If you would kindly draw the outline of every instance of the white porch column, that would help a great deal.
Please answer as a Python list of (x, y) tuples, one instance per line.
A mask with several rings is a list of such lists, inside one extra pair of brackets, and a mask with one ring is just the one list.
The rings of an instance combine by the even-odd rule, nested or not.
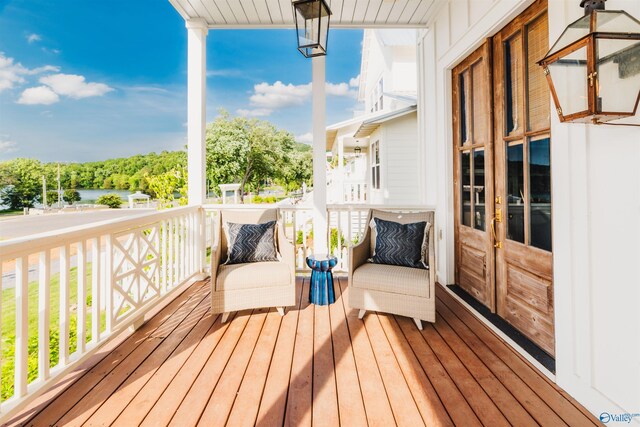
[(338, 137), (338, 168), (339, 180), (338, 178), (339, 184), (339, 195), (340, 199), (338, 203), (345, 203), (345, 180), (344, 157), (344, 137)]
[(203, 205), (205, 198), (206, 160), (205, 151), (206, 105), (206, 41), (208, 30), (206, 22), (202, 19), (190, 19), (186, 24), (188, 35), (188, 193), (189, 205)]
[(328, 252), (327, 235), (327, 220), (326, 199), (327, 195), (326, 174), (326, 106), (325, 73), (325, 56), (312, 57), (312, 123), (313, 145), (313, 192), (314, 252), (319, 254)]

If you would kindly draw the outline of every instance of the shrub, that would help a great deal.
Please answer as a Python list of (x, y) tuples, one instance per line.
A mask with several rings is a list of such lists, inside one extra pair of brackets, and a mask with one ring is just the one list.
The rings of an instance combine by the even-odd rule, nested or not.
[(100, 196), (95, 202), (100, 205), (104, 205), (109, 207), (113, 209), (121, 207), (122, 201), (121, 197), (115, 193), (111, 193)]
[(63, 200), (68, 203), (72, 204), (81, 200), (81, 198), (80, 194), (77, 190), (73, 189), (68, 189), (64, 191), (63, 196)]

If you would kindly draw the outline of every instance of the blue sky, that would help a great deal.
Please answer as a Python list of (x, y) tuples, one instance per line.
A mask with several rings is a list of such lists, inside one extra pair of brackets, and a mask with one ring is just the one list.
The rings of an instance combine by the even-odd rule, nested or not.
[[(186, 33), (183, 20), (167, 0), (0, 0), (0, 160), (29, 156), (45, 161), (89, 161), (156, 151), (181, 149), (186, 143)], [(311, 77), (311, 60), (306, 59), (296, 50), (294, 30), (218, 30), (208, 32), (208, 74), (207, 115), (210, 122), (221, 107), (233, 114), (265, 119), (291, 132), (304, 142), (308, 142), (311, 129), (310, 83)], [(353, 117), (353, 109), (359, 109), (355, 95), (360, 65), (362, 31), (331, 30), (327, 63), (328, 98), (327, 103), (327, 122), (332, 123)]]

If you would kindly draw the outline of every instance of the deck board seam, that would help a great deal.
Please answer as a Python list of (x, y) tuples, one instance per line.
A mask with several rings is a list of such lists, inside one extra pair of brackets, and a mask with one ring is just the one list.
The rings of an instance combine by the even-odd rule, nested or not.
[[(351, 331), (348, 326), (347, 315), (347, 308), (344, 295), (342, 281), (344, 278), (347, 283), (344, 287), (348, 286), (348, 280), (343, 277), (337, 277), (338, 284), (340, 291), (340, 295), (341, 305), (344, 315), (344, 321), (347, 333), (349, 337), (349, 342), (352, 343), (353, 342), (353, 338), (351, 334)], [(362, 389), (362, 385), (360, 379), (360, 374), (357, 369), (356, 359), (352, 348), (354, 347), (350, 346), (351, 355), (353, 360), (356, 367), (355, 372), (356, 376), (358, 379), (358, 388), (360, 392), (361, 399), (363, 403), (363, 407), (365, 414), (365, 421), (368, 427), (369, 421), (366, 405), (364, 403), (364, 395)]]
[[(584, 413), (571, 399), (567, 398), (559, 387), (550, 381), (546, 376), (539, 373), (535, 367), (493, 331), (485, 325), (467, 308), (460, 304), (458, 308), (464, 310), (471, 316), (473, 316), (472, 321), (496, 338), (511, 354), (524, 363), (525, 367), (550, 387), (552, 392), (557, 393), (563, 400), (569, 404), (581, 415), (593, 425), (599, 425), (593, 421), (592, 415)], [(492, 348), (488, 346), (491, 351), (494, 355), (511, 369), (514, 374), (525, 384), (562, 420), (569, 425), (571, 425), (558, 410), (549, 404), (549, 402), (524, 379), (517, 373), (513, 369), (510, 364), (497, 354)], [(478, 334), (478, 330), (461, 318), (453, 307), (439, 296), (436, 298), (448, 308), (451, 313), (461, 321), (480, 341), (485, 342)], [(450, 296), (447, 295), (452, 303), (458, 302)], [(448, 291), (443, 289), (444, 293)]]

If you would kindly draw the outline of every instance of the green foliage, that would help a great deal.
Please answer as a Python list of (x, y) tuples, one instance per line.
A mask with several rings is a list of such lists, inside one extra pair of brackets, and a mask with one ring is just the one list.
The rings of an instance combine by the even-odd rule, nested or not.
[[(274, 180), (284, 183), (287, 188), (295, 188), (295, 180), (299, 180), (302, 173), (291, 165), (301, 169), (311, 164), (304, 163), (305, 155), (299, 154), (300, 147), (291, 133), (278, 129), (269, 122), (239, 117), (232, 118), (223, 110), (217, 119), (208, 125), (206, 137), (207, 149), (207, 177), (210, 181), (214, 190), (218, 192), (218, 185), (237, 182), (241, 184), (241, 198), (247, 190), (258, 191), (265, 181)], [(296, 183), (301, 186), (301, 180)]]
[(173, 169), (172, 170), (162, 174), (153, 176), (146, 175), (145, 178), (147, 180), (149, 193), (158, 200), (161, 208), (163, 208), (170, 204), (174, 199), (174, 193), (179, 190), (182, 192), (183, 187), (186, 187), (186, 171), (183, 167), (177, 170)]
[(20, 209), (26, 207), (33, 207), (35, 202), (41, 199), (43, 167), (39, 160), (19, 158), (11, 161), (0, 163), (0, 203), (8, 206), (12, 209)]
[(275, 196), (269, 196), (263, 197), (259, 195), (257, 195), (252, 198), (252, 203), (257, 204), (272, 204), (276, 203), (277, 200)]
[(344, 237), (339, 231), (337, 228), (331, 228), (330, 233), (330, 252), (333, 253), (338, 247), (338, 240), (340, 240), (340, 243), (341, 247), (345, 247), (345, 241)]
[(95, 202), (100, 205), (104, 205), (109, 207), (113, 209), (120, 208), (122, 204), (122, 200), (119, 194), (114, 193), (111, 193), (100, 196)]
[(63, 200), (68, 203), (72, 204), (81, 200), (81, 198), (80, 194), (77, 190), (73, 189), (68, 189), (64, 191), (63, 196)]
[(59, 198), (59, 194), (57, 190), (48, 190), (47, 193), (47, 206), (51, 206), (57, 203)]

